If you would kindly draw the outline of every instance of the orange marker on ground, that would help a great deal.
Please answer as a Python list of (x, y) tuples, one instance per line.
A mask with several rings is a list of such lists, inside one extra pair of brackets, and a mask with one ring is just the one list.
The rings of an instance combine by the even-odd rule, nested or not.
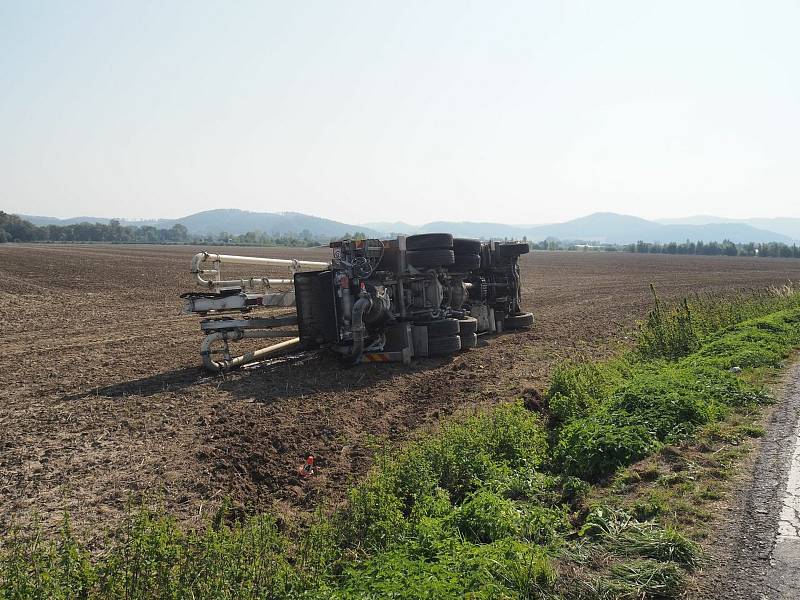
[(298, 468), (297, 473), (299, 477), (304, 478), (311, 476), (314, 472), (314, 455), (309, 455), (305, 463), (300, 465)]

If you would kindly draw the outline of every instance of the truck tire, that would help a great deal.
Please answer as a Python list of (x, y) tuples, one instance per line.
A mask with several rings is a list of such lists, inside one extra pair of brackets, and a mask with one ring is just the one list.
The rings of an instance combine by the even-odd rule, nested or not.
[(454, 263), (455, 258), (452, 250), (446, 249), (426, 249), (422, 250), (407, 251), (406, 256), (408, 264), (414, 267), (419, 268), (449, 266)]
[(453, 265), (449, 267), (449, 270), (460, 273), (465, 273), (474, 270), (479, 269), (481, 265), (481, 257), (477, 254), (455, 254)]
[(459, 336), (461, 340), (461, 351), (468, 349), (473, 348), (477, 346), (478, 337), (476, 333), (472, 333), (470, 334), (463, 334)]
[(460, 328), (459, 320), (450, 318), (432, 321), (427, 324), (429, 339), (432, 338), (448, 337), (459, 334)]
[(515, 315), (509, 315), (504, 318), (503, 323), (503, 328), (509, 330), (514, 329), (518, 329), (532, 326), (534, 322), (534, 315), (531, 313), (522, 313)]
[(501, 258), (506, 258), (515, 257), (524, 254), (529, 253), (530, 249), (529, 245), (526, 243), (504, 243), (497, 245), (496, 250), (497, 256)]
[(441, 233), (428, 233), (409, 236), (406, 239), (406, 249), (409, 251), (414, 251), (432, 249), (444, 249), (451, 250), (453, 247), (453, 238), (451, 234)]
[(477, 331), (478, 322), (476, 318), (472, 317), (467, 317), (458, 320), (459, 328), (459, 333), (462, 337), (466, 335), (475, 334)]
[(479, 240), (464, 238), (453, 238), (453, 250), (456, 255), (463, 254), (479, 254), (481, 250), (481, 243)]
[(430, 357), (451, 355), (457, 352), (461, 349), (461, 338), (457, 335), (451, 335), (453, 336), (429, 338), (428, 341), (428, 354)]

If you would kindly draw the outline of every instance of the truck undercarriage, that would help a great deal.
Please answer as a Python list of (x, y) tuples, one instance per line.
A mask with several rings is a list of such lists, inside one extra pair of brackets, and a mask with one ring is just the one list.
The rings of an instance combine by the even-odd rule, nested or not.
[[(338, 354), (346, 363), (399, 361), (408, 364), (413, 358), (443, 356), (475, 347), (479, 334), (531, 327), (534, 317), (520, 307), (521, 285), (518, 257), (529, 251), (527, 243), (487, 242), (453, 237), (445, 233), (429, 233), (390, 239), (339, 240), (330, 244), (333, 253), (330, 262), (278, 259), (199, 253), (192, 260), (191, 273), (204, 291), (184, 294), (184, 312), (202, 315), (201, 328), (205, 334), (200, 353), (206, 369), (222, 372), (296, 351), (327, 349)], [(266, 268), (284, 267), (289, 271), (286, 277), (254, 277), (223, 279), (222, 265), (251, 265)], [(232, 354), (229, 343), (252, 338), (283, 339), (278, 343), (239, 355)]]

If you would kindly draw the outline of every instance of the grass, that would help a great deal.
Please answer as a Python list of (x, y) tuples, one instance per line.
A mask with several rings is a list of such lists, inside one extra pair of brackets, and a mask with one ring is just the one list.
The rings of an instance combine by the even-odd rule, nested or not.
[(101, 553), (92, 554), (74, 538), (66, 518), (59, 540), (43, 540), (36, 530), (8, 532), (0, 547), (0, 598), (564, 598), (677, 598), (702, 557), (698, 543), (707, 535), (713, 506), (723, 498), (737, 462), (764, 431), (759, 421), (762, 406), (771, 400), (762, 384), (800, 342), (800, 305), (790, 287), (721, 302), (718, 297), (696, 297), (672, 308), (656, 300), (653, 312), (641, 327), (636, 350), (616, 359), (598, 364), (565, 363), (554, 371), (544, 414), (526, 410), (521, 403), (506, 404), (484, 413), (444, 423), (439, 432), (378, 456), (368, 478), (351, 489), (347, 505), (300, 531), (284, 531), (268, 514), (237, 520), (219, 514), (202, 532), (185, 532), (169, 517), (145, 510), (132, 513), (114, 541)]

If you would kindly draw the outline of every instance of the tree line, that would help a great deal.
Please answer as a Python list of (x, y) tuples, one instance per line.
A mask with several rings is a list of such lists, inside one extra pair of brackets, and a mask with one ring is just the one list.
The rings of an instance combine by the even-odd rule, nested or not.
[(186, 227), (180, 224), (176, 224), (169, 228), (159, 228), (147, 225), (138, 226), (121, 224), (119, 220), (112, 219), (108, 224), (83, 222), (78, 224), (37, 226), (17, 216), (0, 211), (0, 243), (11, 242), (88, 242), (164, 244), (175, 243), (209, 243), (218, 244), (308, 247), (328, 243), (328, 239), (313, 235), (310, 231), (304, 230), (297, 234), (271, 235), (255, 231), (242, 234), (231, 234), (226, 232), (210, 235), (190, 235)]
[(652, 243), (639, 242), (625, 246), (625, 251), (640, 253), (688, 254), (709, 255), (778, 257), (789, 258), (800, 258), (800, 248), (796, 244), (790, 245), (778, 242), (758, 243), (735, 243), (729, 240), (723, 240), (723, 242), (693, 242), (688, 240), (683, 243), (652, 244)]
[(721, 242), (686, 241), (681, 243), (676, 242), (664, 243), (652, 243), (641, 241), (635, 243), (622, 245), (612, 244), (566, 243), (556, 239), (548, 239), (541, 242), (530, 243), (531, 248), (535, 250), (590, 251), (618, 251), (634, 253), (666, 254), (681, 255), (772, 257), (795, 258), (800, 258), (800, 248), (796, 244), (790, 245), (778, 242), (758, 243), (736, 243), (726, 239)]
[[(117, 220), (111, 220), (108, 224), (83, 222), (78, 224), (37, 226), (17, 216), (0, 211), (0, 243), (9, 242), (88, 242), (164, 244), (175, 243), (219, 244), (265, 246), (309, 247), (327, 244), (331, 238), (312, 234), (307, 228), (300, 232), (273, 235), (258, 231), (236, 234), (226, 232), (210, 235), (191, 235), (185, 226), (176, 224), (169, 228), (159, 228), (147, 225), (123, 225)], [(619, 245), (611, 244), (569, 243), (552, 238), (539, 242), (530, 242), (523, 238), (533, 250), (578, 251), (615, 251), (658, 254), (744, 256), (800, 258), (800, 247), (777, 242), (761, 243), (735, 243), (729, 240), (720, 242), (686, 241), (681, 243), (673, 242), (663, 244), (640, 241), (633, 244)], [(361, 239), (367, 237), (362, 231), (346, 234), (342, 238)]]

